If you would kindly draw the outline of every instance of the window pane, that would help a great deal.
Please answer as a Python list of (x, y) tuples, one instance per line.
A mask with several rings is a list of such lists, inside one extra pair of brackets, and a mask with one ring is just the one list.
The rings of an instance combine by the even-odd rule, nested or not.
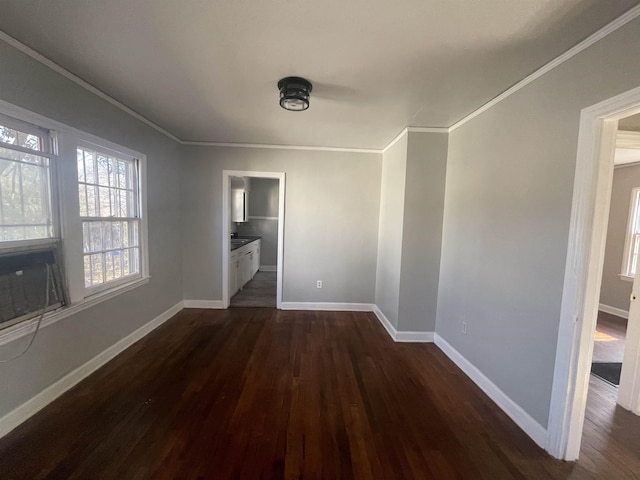
[(94, 159), (95, 161), (94, 152), (87, 150), (82, 150), (84, 155), (85, 176), (85, 180), (87, 183), (94, 184), (96, 183), (95, 166)]
[(111, 237), (112, 244), (112, 248), (120, 248), (123, 246), (122, 237), (122, 232), (123, 222), (111, 222), (111, 227), (112, 239)]
[(103, 248), (105, 250), (110, 250), (114, 248), (112, 241), (112, 227), (111, 222), (102, 222)]
[(52, 234), (49, 189), (48, 158), (35, 155), (27, 154), (0, 147), (0, 226), (9, 227), (3, 229), (0, 241), (16, 241), (45, 238), (50, 238)]
[(88, 222), (83, 222), (83, 249), (84, 253), (88, 253), (91, 252), (90, 245), (90, 223)]
[(77, 149), (77, 159), (78, 181), (81, 182), (85, 182), (85, 172), (84, 165), (83, 150), (81, 149)]
[(85, 187), (87, 194), (87, 216), (94, 217), (98, 216), (97, 201), (97, 187), (90, 185), (86, 185)]
[(102, 239), (101, 222), (89, 222), (89, 243), (90, 251), (95, 252), (102, 251), (103, 249)]
[(5, 126), (0, 125), (0, 142), (25, 148), (37, 151), (42, 151), (43, 142), (41, 137)]
[(84, 185), (80, 185), (79, 190), (79, 198), (80, 216), (84, 217), (88, 216), (88, 212), (86, 190), (86, 186)]
[(95, 254), (90, 256), (91, 265), (92, 273), (92, 285), (101, 284), (104, 282), (103, 267), (103, 254)]
[(114, 269), (114, 257), (113, 252), (105, 252), (105, 282), (111, 281), (116, 279)]
[(98, 180), (98, 184), (104, 186), (109, 186), (109, 159), (107, 156), (97, 153)]
[(111, 217), (110, 199), (109, 188), (100, 186), (102, 187), (98, 187), (99, 193), (99, 216), (104, 217)]
[(86, 255), (84, 257), (84, 272), (85, 286), (89, 286), (93, 285), (92, 277), (91, 266), (90, 256)]

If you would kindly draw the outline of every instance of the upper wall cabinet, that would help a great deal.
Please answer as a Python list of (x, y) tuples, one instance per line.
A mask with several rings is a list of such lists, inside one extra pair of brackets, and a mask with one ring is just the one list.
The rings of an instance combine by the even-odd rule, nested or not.
[(249, 214), (248, 210), (249, 204), (250, 178), (246, 177), (231, 177), (231, 222), (247, 222)]

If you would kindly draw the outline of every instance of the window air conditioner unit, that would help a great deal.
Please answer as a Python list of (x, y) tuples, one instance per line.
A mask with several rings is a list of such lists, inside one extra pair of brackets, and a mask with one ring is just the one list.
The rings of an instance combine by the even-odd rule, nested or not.
[[(45, 307), (47, 312), (61, 307), (65, 304), (65, 297), (62, 279), (55, 247), (38, 250), (0, 255), (0, 330), (25, 320), (39, 316)], [(48, 305), (46, 292), (47, 286), (49, 291)]]

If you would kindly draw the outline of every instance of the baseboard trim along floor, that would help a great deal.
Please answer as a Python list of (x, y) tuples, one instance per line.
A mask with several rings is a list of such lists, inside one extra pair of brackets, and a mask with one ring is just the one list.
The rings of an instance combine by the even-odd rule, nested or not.
[(434, 332), (406, 331), (398, 331), (377, 306), (374, 306), (373, 312), (388, 333), (395, 342), (414, 343), (430, 343), (434, 342)]
[(478, 369), (443, 338), (436, 334), (435, 337), (435, 344), (479, 387), (530, 437), (542, 448), (546, 450), (548, 446), (548, 430), (541, 425), (526, 412)]
[(0, 420), (0, 437), (4, 436), (88, 376), (133, 344), (161, 325), (183, 309), (183, 302), (181, 301), (175, 305), (159, 315), (144, 325), (120, 340), (84, 364), (69, 373), (59, 380), (49, 386), (33, 397), (4, 416)]
[(224, 309), (224, 304), (222, 300), (183, 300), (184, 308), (192, 308), (213, 309)]

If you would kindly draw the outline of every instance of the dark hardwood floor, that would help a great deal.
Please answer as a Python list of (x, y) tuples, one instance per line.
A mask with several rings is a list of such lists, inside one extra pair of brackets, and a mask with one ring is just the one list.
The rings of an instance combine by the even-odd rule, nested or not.
[[(590, 379), (586, 412), (580, 456), (580, 462), (591, 472), (604, 479), (613, 478), (640, 478), (640, 417), (616, 405), (618, 388), (591, 374)], [(622, 318), (600, 311), (598, 315), (593, 355), (593, 362), (622, 362), (624, 351), (627, 321)]]
[(225, 310), (184, 310), (0, 440), (0, 479), (281, 479), (532, 479), (633, 478), (633, 466), (616, 449), (604, 465), (586, 453), (577, 464), (554, 460), (534, 444), (516, 425), (433, 344), (395, 344), (371, 313), (295, 312), (258, 308)]

